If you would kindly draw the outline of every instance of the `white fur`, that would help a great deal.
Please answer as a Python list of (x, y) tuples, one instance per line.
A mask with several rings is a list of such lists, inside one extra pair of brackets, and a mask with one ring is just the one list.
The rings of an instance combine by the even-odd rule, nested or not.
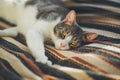
[[(49, 21), (40, 19), (38, 20), (36, 19), (37, 11), (36, 7), (34, 6), (29, 6), (25, 7), (24, 5), (27, 0), (0, 0), (0, 17), (1, 17), (12, 23), (17, 24), (17, 26), (16, 27), (3, 30), (0, 30), (0, 36), (17, 36), (18, 33), (20, 33), (24, 35), (26, 39), (27, 44), (32, 53), (32, 54), (35, 58), (36, 61), (39, 62), (50, 64), (52, 62), (48, 61), (48, 59), (46, 55), (45, 57), (44, 41), (49, 41), (51, 39), (53, 43), (54, 43), (56, 48), (59, 49), (64, 50), (69, 49), (69, 43), (72, 37), (73, 36), (70, 36), (64, 39), (59, 39), (59, 38), (55, 36), (53, 32), (54, 32), (53, 29), (57, 23), (58, 24), (61, 20), (61, 17), (60, 17), (53, 21)], [(60, 47), (60, 45), (61, 43), (65, 45), (65, 47)]]
[(15, 28), (6, 29), (2, 31), (1, 29), (0, 34), (0, 36), (15, 36), (19, 33), (18, 32), (24, 35), (26, 39), (28, 47), (29, 47), (31, 51), (33, 56), (35, 57), (36, 61), (44, 63), (49, 63), (47, 64), (51, 63), (49, 62), (47, 57), (45, 55), (44, 42), (44, 40), (46, 40), (52, 37), (53, 33), (50, 32), (52, 32), (55, 25), (60, 22), (60, 18), (56, 19), (58, 20), (51, 21), (39, 20), (36, 19), (37, 10), (35, 6), (30, 6), (24, 7), (25, 1), (23, 0), (0, 0), (0, 17), (1, 17), (9, 21), (9, 22), (17, 24), (17, 27)]

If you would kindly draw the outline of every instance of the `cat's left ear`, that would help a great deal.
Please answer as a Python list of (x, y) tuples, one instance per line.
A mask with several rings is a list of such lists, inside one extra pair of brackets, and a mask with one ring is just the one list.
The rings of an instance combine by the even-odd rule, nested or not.
[(76, 12), (73, 10), (71, 10), (66, 16), (63, 21), (64, 22), (69, 25), (74, 25), (76, 21)]
[(85, 32), (84, 31), (83, 36), (82, 38), (84, 42), (92, 42), (96, 37), (97, 39), (97, 34), (92, 32)]

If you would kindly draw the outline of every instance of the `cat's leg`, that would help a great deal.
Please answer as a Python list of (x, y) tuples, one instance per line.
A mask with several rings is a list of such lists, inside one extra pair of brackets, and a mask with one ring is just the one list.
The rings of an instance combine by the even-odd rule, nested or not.
[(49, 62), (48, 59), (48, 58), (45, 54), (44, 41), (42, 34), (41, 36), (40, 33), (38, 31), (34, 30), (29, 30), (26, 34), (26, 36), (25, 34), (27, 44), (32, 53), (32, 54), (35, 58), (36, 62), (41, 62), (47, 64), (51, 64), (50, 60)]
[(16, 27), (12, 27), (14, 28), (3, 29), (5, 30), (0, 30), (0, 37), (8, 37), (9, 36), (13, 37), (17, 36), (18, 32)]

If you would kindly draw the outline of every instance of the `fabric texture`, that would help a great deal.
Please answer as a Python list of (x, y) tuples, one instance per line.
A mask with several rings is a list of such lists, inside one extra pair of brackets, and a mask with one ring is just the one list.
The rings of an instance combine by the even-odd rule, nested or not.
[[(46, 53), (47, 57), (48, 56), (49, 60), (53, 62), (53, 66), (49, 66), (45, 64), (35, 62), (34, 57), (31, 55), (29, 50), (26, 44), (24, 37), (20, 34), (16, 37), (4, 37), (0, 38), (0, 80), (120, 80), (120, 1), (118, 0), (75, 0), (77, 1), (73, 0), (71, 1), (67, 1), (65, 2), (68, 8), (70, 9), (74, 9), (77, 13), (77, 19), (78, 23), (84, 31), (95, 32), (99, 35), (98, 36), (95, 40), (90, 43), (80, 47), (74, 50), (71, 50), (63, 51), (55, 49), (54, 46), (49, 45), (45, 45)], [(1, 19), (0, 20), (0, 29), (2, 29), (9, 28), (12, 24)]]

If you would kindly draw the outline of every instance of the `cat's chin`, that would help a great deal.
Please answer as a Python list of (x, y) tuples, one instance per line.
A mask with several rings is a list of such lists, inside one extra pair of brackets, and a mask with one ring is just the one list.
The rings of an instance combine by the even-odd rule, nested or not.
[(58, 50), (69, 50), (69, 48), (62, 48), (54, 47)]
[(64, 51), (69, 49), (56, 49), (59, 50), (61, 50)]

